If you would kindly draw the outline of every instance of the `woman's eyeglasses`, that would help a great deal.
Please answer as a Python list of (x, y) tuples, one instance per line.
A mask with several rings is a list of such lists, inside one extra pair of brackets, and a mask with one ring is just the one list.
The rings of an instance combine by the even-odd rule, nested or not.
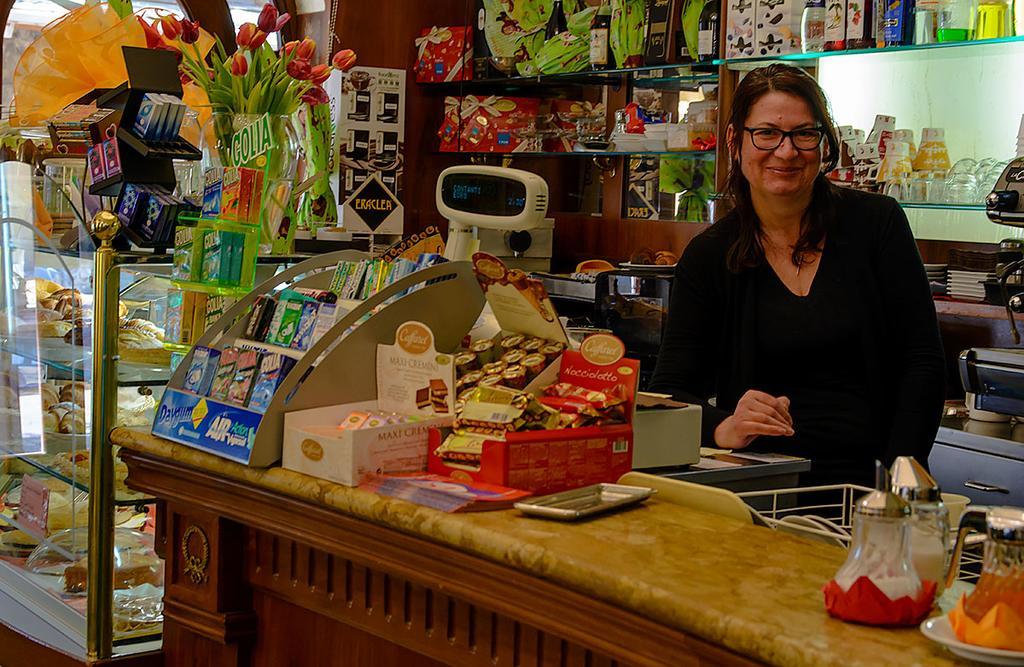
[(818, 149), (824, 137), (824, 131), (817, 127), (802, 128), (790, 131), (785, 131), (774, 128), (755, 128), (745, 127), (744, 130), (750, 133), (754, 147), (760, 150), (771, 151), (778, 149), (786, 137), (790, 138), (792, 144), (797, 150), (808, 151)]

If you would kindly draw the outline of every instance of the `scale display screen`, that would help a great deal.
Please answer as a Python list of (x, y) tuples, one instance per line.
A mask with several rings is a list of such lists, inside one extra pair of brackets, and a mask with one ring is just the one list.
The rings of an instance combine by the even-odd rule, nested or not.
[(452, 209), (470, 213), (497, 216), (516, 216), (524, 211), (526, 204), (526, 186), (522, 182), (497, 176), (481, 174), (451, 174), (444, 176), (441, 186), (442, 202)]

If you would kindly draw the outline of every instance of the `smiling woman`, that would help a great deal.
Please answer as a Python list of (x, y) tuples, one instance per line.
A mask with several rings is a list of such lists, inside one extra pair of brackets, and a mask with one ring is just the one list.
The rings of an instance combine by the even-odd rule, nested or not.
[(943, 360), (935, 312), (924, 268), (902, 209), (891, 198), (834, 187), (823, 175), (838, 162), (839, 144), (826, 99), (815, 81), (799, 69), (777, 64), (749, 72), (737, 89), (726, 136), (732, 163), (726, 192), (734, 210), (689, 245), (677, 267), (667, 330), (650, 389), (703, 405), (703, 442), (731, 449), (750, 447), (812, 458), (811, 483), (871, 483), (873, 460), (911, 454), (924, 464), (938, 426), (943, 400)]

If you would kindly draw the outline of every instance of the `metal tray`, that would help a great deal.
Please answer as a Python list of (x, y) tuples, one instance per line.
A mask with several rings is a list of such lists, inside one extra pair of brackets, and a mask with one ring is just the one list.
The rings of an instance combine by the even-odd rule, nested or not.
[(528, 501), (515, 503), (514, 507), (526, 514), (544, 518), (569, 521), (584, 518), (641, 502), (654, 494), (655, 490), (650, 488), (606, 483), (603, 483), (532, 499)]

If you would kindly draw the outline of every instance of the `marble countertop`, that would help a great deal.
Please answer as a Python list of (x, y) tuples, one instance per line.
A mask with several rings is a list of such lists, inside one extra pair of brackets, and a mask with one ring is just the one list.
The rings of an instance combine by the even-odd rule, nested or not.
[(582, 523), (570, 524), (527, 518), (513, 510), (463, 514), (449, 514), (279, 468), (253, 469), (139, 431), (120, 428), (113, 431), (114, 444), (208, 470), (286, 495), (329, 506), (342, 513), (436, 541), (518, 569), (619, 606), (769, 664), (792, 666), (855, 665), (959, 665), (953, 656), (914, 629), (879, 629), (843, 623), (830, 618), (824, 610), (821, 589), (845, 559), (844, 550), (652, 499), (641, 506)]

